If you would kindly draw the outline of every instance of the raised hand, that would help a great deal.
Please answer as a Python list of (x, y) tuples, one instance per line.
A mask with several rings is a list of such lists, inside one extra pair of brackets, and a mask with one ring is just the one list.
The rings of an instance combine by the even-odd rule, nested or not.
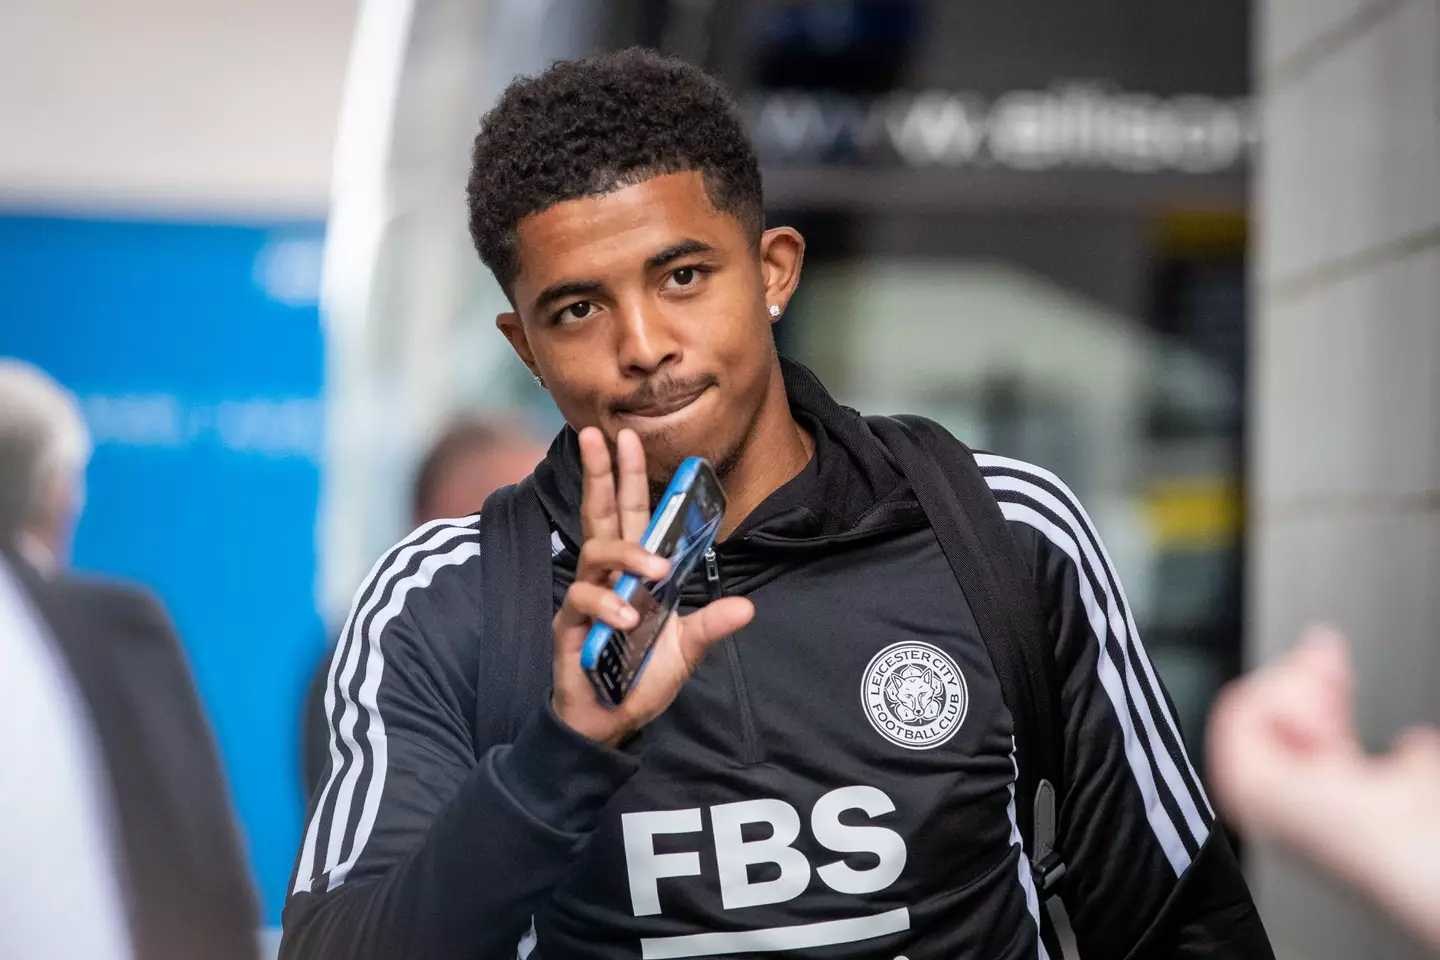
[(658, 579), (668, 570), (668, 562), (639, 546), (650, 517), (649, 488), (642, 445), (634, 431), (622, 430), (616, 439), (618, 471), (614, 470), (605, 438), (597, 428), (588, 427), (578, 434), (584, 473), (582, 493), (582, 543), (575, 579), (553, 621), (555, 644), (553, 709), (562, 722), (593, 741), (615, 745), (667, 708), (701, 660), (711, 643), (747, 624), (755, 613), (749, 600), (737, 597), (719, 599), (686, 616), (672, 616), (655, 644), (645, 670), (622, 704), (615, 708), (601, 701), (580, 665), (581, 648), (592, 623), (598, 620), (618, 629), (629, 629), (639, 620), (636, 611), (611, 589), (623, 572)]
[(1255, 839), (1280, 842), (1360, 888), (1438, 948), (1440, 942), (1440, 817), (1440, 732), (1424, 726), (1406, 732), (1388, 753), (1372, 757), (1360, 747), (1353, 720), (1351, 667), (1343, 639), (1331, 630), (1312, 630), (1296, 651), (1230, 685), (1217, 700), (1209, 727), (1209, 773), (1223, 811)]

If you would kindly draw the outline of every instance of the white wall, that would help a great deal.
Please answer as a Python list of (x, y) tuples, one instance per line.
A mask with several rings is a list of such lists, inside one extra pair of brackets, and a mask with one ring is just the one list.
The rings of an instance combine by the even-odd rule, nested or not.
[[(1328, 619), (1350, 632), (1357, 671), (1357, 722), (1370, 746), (1383, 746), (1408, 723), (1440, 721), (1440, 371), (1440, 0), (1269, 0), (1262, 4), (1257, 72), (1264, 101), (1262, 156), (1256, 186), (1261, 228), (1255, 279), (1254, 395), (1251, 658), (1266, 660), (1288, 647), (1306, 621)], [(1256, 857), (1256, 895), (1281, 959), (1415, 958), (1426, 955), (1351, 895), (1271, 852)]]
[(0, 3), (0, 207), (165, 210), (239, 216), (317, 216), (326, 211), (340, 91), (355, 18), (356, 0), (5, 0)]

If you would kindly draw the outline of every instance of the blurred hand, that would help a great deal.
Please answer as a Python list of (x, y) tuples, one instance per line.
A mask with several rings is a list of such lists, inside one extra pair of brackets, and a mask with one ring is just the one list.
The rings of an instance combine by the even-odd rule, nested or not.
[(1328, 629), (1311, 629), (1295, 652), (1231, 684), (1219, 697), (1211, 719), (1208, 742), (1209, 767), (1216, 795), (1227, 814), (1254, 837), (1277, 841), (1355, 884), (1436, 946), (1440, 946), (1440, 733), (1429, 727), (1407, 731), (1388, 754), (1372, 758), (1361, 750), (1354, 730), (1350, 665), (1343, 637)]
[(612, 586), (625, 571), (654, 579), (666, 573), (669, 562), (646, 551), (639, 543), (650, 520), (649, 487), (642, 444), (634, 431), (622, 430), (617, 437), (619, 489), (603, 434), (592, 426), (581, 431), (579, 437), (584, 473), (582, 496), (582, 527), (584, 536), (575, 579), (553, 621), (555, 644), (553, 709), (561, 721), (593, 741), (614, 746), (667, 708), (703, 657), (710, 644), (747, 624), (755, 613), (749, 600), (737, 597), (720, 599), (684, 617), (672, 616), (659, 636), (643, 673), (620, 707), (611, 707), (599, 698), (580, 664), (581, 649), (592, 622), (598, 620), (618, 629), (629, 629), (638, 621), (637, 612), (614, 593)]

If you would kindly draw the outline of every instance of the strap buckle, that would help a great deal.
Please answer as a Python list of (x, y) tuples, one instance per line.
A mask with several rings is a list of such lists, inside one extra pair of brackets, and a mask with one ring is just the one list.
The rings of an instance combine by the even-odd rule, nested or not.
[(1037, 891), (1042, 901), (1047, 900), (1057, 894), (1059, 885), (1069, 871), (1058, 851), (1052, 850), (1038, 861), (1032, 861), (1032, 874), (1035, 879)]
[(1058, 816), (1056, 790), (1048, 780), (1041, 779), (1037, 787), (1034, 802), (1034, 823), (1033, 844), (1035, 855), (1031, 862), (1033, 876), (1041, 899), (1046, 900), (1055, 895), (1068, 870), (1059, 852), (1054, 845), (1057, 838)]

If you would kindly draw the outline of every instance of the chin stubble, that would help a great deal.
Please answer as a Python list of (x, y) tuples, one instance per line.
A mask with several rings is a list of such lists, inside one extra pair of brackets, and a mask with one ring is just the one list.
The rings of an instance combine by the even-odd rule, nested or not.
[[(748, 446), (751, 433), (747, 432), (738, 444), (719, 458), (720, 459), (710, 461), (723, 488)], [(648, 478), (652, 514), (659, 506), (669, 483), (670, 477), (668, 475), (663, 479)], [(673, 475), (674, 470), (668, 472)], [(677, 463), (675, 469), (679, 469)]]

